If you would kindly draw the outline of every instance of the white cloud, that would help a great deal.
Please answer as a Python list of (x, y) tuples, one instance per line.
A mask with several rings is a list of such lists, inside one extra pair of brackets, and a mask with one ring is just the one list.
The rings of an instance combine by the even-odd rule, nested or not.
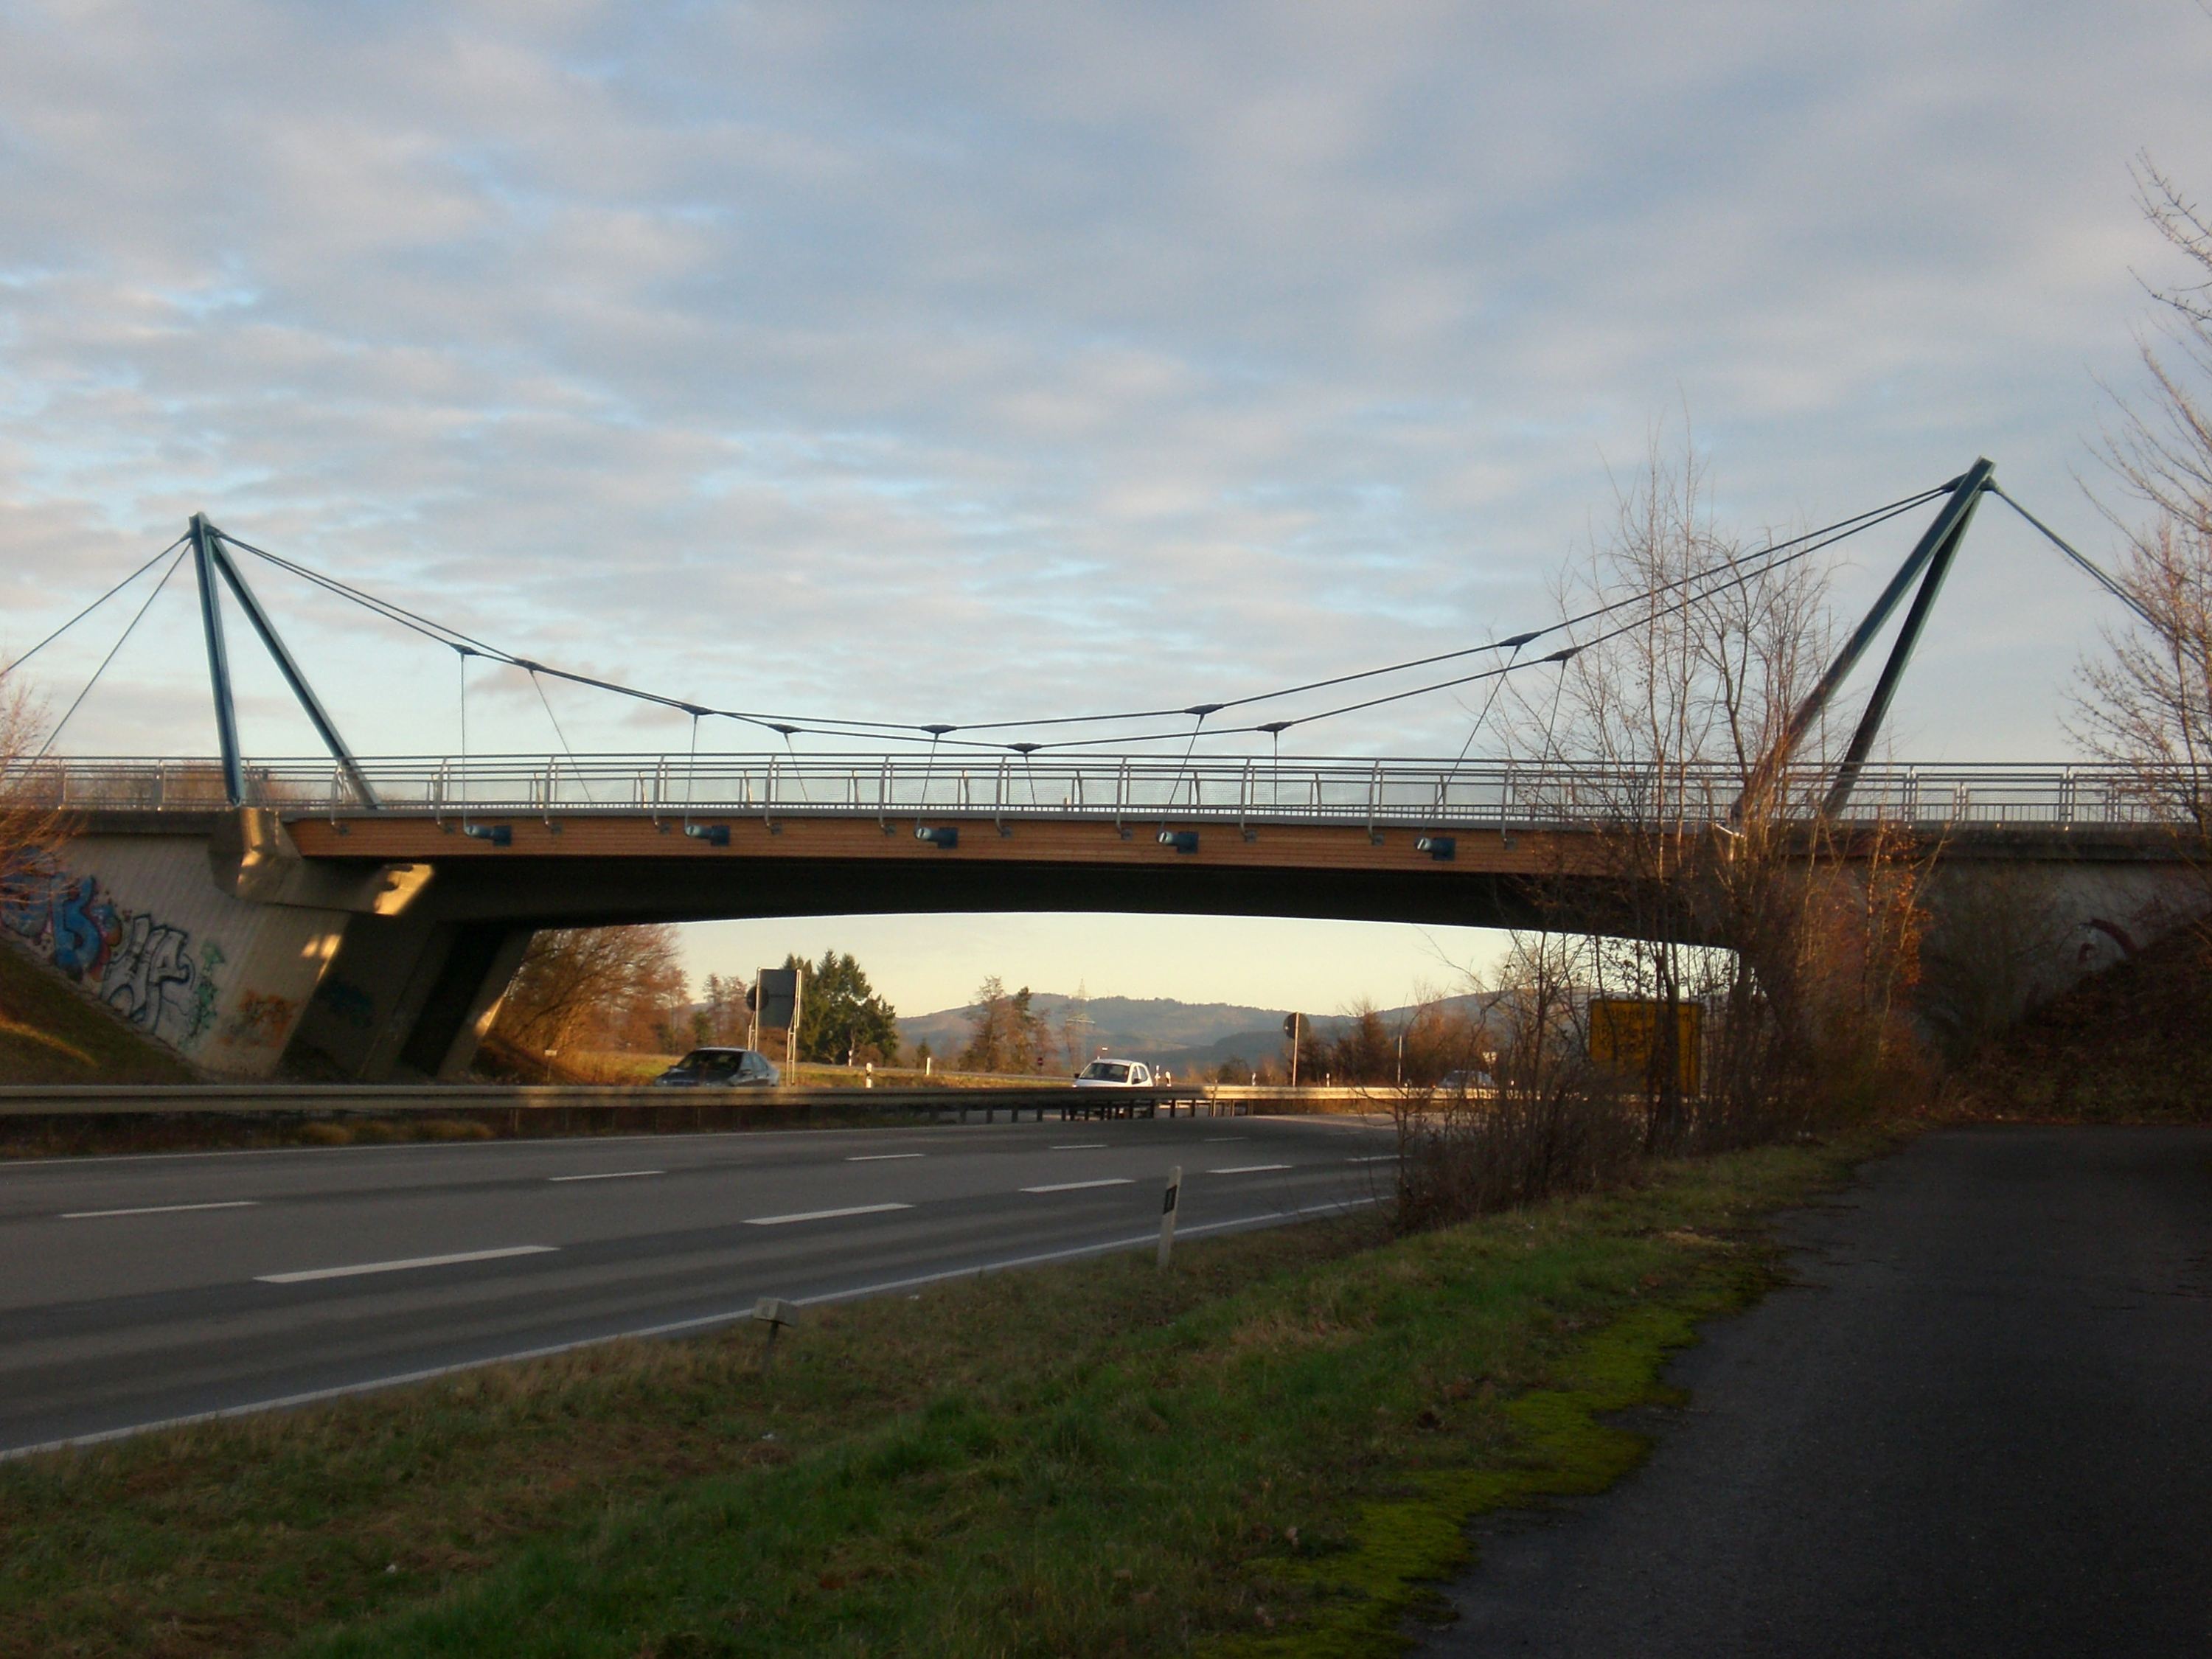
[[(2138, 265), (2158, 252), (2129, 201), (2128, 158), (2146, 144), (2191, 177), (2212, 32), (2191, 9), (1890, 3), (1836, 9), (1583, 3), (1527, 12), (1446, 5), (288, 6), (221, 0), (191, 9), (23, 2), (0, 18), (0, 594), (18, 646), (207, 508), (231, 529), (537, 654), (695, 696), (920, 720), (1201, 697), (1467, 642), (1541, 611), (1545, 575), (1607, 507), (1607, 472), (1684, 410), (1712, 449), (1723, 507), (1745, 525), (1811, 523), (1941, 479), (1985, 449), (2028, 499), (2087, 528), (2068, 479), (2103, 414), (2096, 376), (2130, 380)], [(2049, 750), (2063, 671), (2095, 621), (2064, 580), (2020, 580), (2035, 550), (1986, 526), (1959, 569), (1900, 709), (1914, 743), (1954, 755)], [(269, 578), (364, 748), (410, 749), (453, 722), (448, 660), (403, 641), (372, 651), (325, 604)], [(92, 748), (205, 744), (196, 702), (99, 696), (71, 737)], [(1447, 705), (1348, 725), (1330, 747), (1456, 747), (1465, 717)], [(190, 662), (189, 606), (171, 595), (118, 672)], [(569, 700), (579, 742), (659, 742), (665, 719)], [(487, 696), (487, 741), (547, 747), (534, 697)]]

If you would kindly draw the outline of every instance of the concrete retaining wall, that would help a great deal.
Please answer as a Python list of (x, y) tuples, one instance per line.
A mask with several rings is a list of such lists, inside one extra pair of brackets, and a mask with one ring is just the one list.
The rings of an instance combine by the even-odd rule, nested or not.
[(66, 976), (89, 989), (138, 1029), (210, 1072), (238, 1079), (270, 1075), (338, 945), (346, 917), (341, 912), (243, 902), (216, 887), (205, 841), (168, 836), (89, 835), (66, 843), (40, 873), (26, 899), (0, 909), (0, 925)]

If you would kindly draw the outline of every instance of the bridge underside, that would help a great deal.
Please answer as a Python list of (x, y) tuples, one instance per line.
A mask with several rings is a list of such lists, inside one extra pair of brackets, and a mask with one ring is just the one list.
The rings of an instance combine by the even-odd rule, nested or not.
[[(88, 814), (45, 902), (9, 909), (10, 929), (126, 1016), (216, 1073), (252, 1076), (278, 1069), (367, 1081), (465, 1072), (534, 930), (548, 927), (841, 914), (1057, 911), (1247, 915), (1613, 932), (1601, 838), (1585, 830), (1164, 821), (1157, 817), (998, 822), (976, 815), (932, 822), (959, 832), (952, 846), (917, 840), (915, 819), (864, 813), (697, 820), (647, 811), (501, 815), (472, 823), (420, 814), (314, 815), (248, 811)], [(2174, 854), (2157, 834), (1983, 829), (1948, 839), (1947, 862), (2047, 866), (2051, 882), (2072, 884), (2086, 925), (2125, 938), (2100, 918), (2140, 916)]]
[(1414, 833), (1334, 826), (1204, 827), (1189, 852), (1159, 842), (1159, 823), (1079, 823), (1049, 826), (961, 822), (957, 845), (945, 848), (916, 840), (910, 823), (825, 817), (729, 824), (726, 846), (684, 833), (681, 820), (641, 814), (506, 822), (512, 842), (501, 847), (433, 823), (383, 819), (293, 821), (287, 829), (302, 856), (318, 861), (430, 864), (437, 872), (421, 899), (429, 914), (458, 921), (501, 920), (549, 927), (836, 914), (1055, 911), (1213, 914), (1520, 927), (1537, 921), (1536, 888), (1589, 843), (1589, 836), (1487, 831), (1456, 835), (1449, 860), (1416, 848)]

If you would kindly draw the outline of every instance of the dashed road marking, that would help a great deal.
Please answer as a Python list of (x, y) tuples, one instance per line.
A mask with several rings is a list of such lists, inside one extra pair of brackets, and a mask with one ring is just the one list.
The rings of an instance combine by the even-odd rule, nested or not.
[(660, 1176), (666, 1172), (660, 1170), (636, 1170), (580, 1174), (548, 1177), (549, 1182), (556, 1183), (623, 1179)]
[(1019, 1189), (1025, 1194), (1049, 1194), (1134, 1184), (1131, 1178), (1099, 1178), (1098, 1179), (1028, 1187)]
[(559, 1247), (542, 1245), (524, 1245), (473, 1251), (255, 1276), (258, 1282), (283, 1285), (487, 1261), (555, 1252)]
[(1233, 1175), (1285, 1170), (1294, 1167), (1287, 1164), (1276, 1163), (1253, 1165), (1224, 1167), (1209, 1170), (1201, 1172), (1211, 1175)]
[(852, 1162), (894, 1161), (926, 1158), (927, 1154), (917, 1152), (879, 1154), (850, 1155), (844, 1161)]
[(887, 1202), (876, 1204), (765, 1217), (746, 1218), (743, 1224), (757, 1226), (773, 1226), (832, 1219), (906, 1210), (914, 1207), (909, 1203)]
[(230, 1209), (258, 1206), (259, 1200), (228, 1200), (64, 1212), (60, 1218), (94, 1218)]

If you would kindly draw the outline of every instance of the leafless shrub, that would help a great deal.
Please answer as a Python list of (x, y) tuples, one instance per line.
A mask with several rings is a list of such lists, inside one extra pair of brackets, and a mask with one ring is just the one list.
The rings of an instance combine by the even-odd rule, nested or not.
[(16, 905), (33, 896), (33, 889), (43, 884), (52, 853), (64, 837), (66, 829), (41, 786), (36, 764), (46, 726), (46, 710), (27, 684), (0, 675), (0, 907)]
[(2159, 325), (2140, 347), (2149, 384), (2144, 396), (2119, 403), (2119, 424), (2104, 446), (2104, 459), (2123, 500), (2105, 508), (2128, 540), (2118, 581), (2138, 615), (2127, 630), (2106, 630), (2104, 653), (2080, 663), (2070, 726), (2093, 754), (2130, 769), (2137, 793), (2157, 817), (2180, 822), (2186, 850), (2212, 897), (2212, 226), (2177, 183), (2145, 160), (2136, 172), (2142, 212), (2188, 268), (2184, 281), (2152, 289)]
[(1395, 1114), (1399, 1145), (1398, 1224), (1408, 1231), (1598, 1186), (1621, 1176), (1639, 1156), (1643, 1132), (1635, 1103), (1623, 1097), (1617, 1080), (1589, 1064), (1581, 1000), (1574, 985), (1575, 941), (1541, 935), (1519, 937), (1491, 998), (1499, 1046), (1487, 1054), (1492, 1066), (1473, 1079), (1399, 1092)]
[[(1753, 557), (1712, 524), (1695, 453), (1669, 462), (1656, 444), (1642, 472), (1620, 493), (1610, 538), (1560, 589), (1562, 615), (1605, 611), (1589, 640), (1513, 712), (1510, 736), (1518, 751), (1582, 779), (1580, 812), (1601, 818), (1594, 835), (1559, 842), (1559, 865), (1534, 884), (1553, 931), (1520, 940), (1493, 1012), (1511, 1024), (1494, 1091), (1478, 1098), (1413, 1103), (1401, 1122), (1408, 1152), (1403, 1211), (1409, 1225), (1609, 1179), (1636, 1159), (1753, 1144), (1825, 1125), (1917, 1085), (1918, 1060), (1904, 1002), (1916, 976), (1928, 850), (1896, 827), (1843, 829), (1821, 819), (1818, 769), (1778, 765), (1794, 716), (1829, 658), (1833, 636), (1822, 572), (1809, 561), (1783, 565)], [(1592, 1062), (1586, 1013), (1592, 999), (1618, 1000), (1644, 1012), (1641, 1051), (1624, 1072)], [(1819, 723), (1797, 736), (1800, 763), (1822, 759), (1827, 734)]]

